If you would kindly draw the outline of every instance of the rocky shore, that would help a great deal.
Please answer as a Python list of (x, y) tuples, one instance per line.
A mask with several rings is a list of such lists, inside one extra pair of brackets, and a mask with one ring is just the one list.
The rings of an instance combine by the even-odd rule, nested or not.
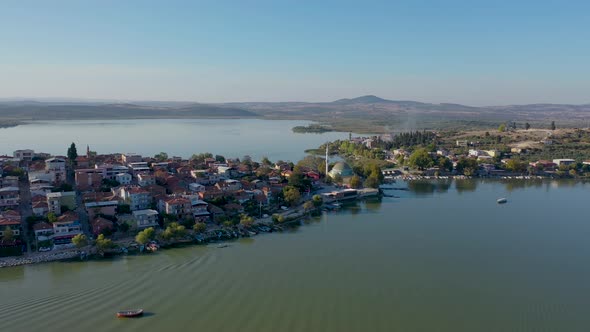
[(74, 250), (67, 250), (56, 252), (37, 253), (25, 256), (12, 257), (8, 257), (0, 258), (0, 268), (7, 267), (13, 267), (23, 265), (40, 263), (56, 261), (70, 259), (80, 256), (81, 250), (76, 249)]

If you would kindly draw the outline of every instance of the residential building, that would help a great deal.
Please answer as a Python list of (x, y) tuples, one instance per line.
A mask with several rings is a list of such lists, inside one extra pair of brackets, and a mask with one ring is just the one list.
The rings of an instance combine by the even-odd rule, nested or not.
[(53, 223), (53, 228), (54, 236), (53, 238), (54, 244), (57, 248), (68, 247), (72, 245), (71, 240), (73, 237), (79, 234), (82, 234), (82, 230), (78, 215), (72, 211), (68, 211), (59, 217), (57, 221)]
[(25, 149), (23, 150), (17, 150), (13, 152), (13, 157), (22, 160), (31, 162), (34, 156), (34, 150), (29, 149)]
[(138, 184), (142, 187), (146, 187), (147, 186), (156, 184), (156, 180), (153, 174), (142, 173), (137, 175)]
[(104, 233), (105, 232), (112, 232), (114, 229), (114, 223), (111, 221), (105, 218), (101, 217), (97, 217), (92, 219), (91, 218), (90, 224), (92, 228), (92, 233), (96, 236), (97, 236)]
[(66, 161), (61, 158), (54, 157), (49, 159), (45, 160), (45, 171), (54, 173), (53, 182), (58, 183), (62, 182), (66, 180)]
[(159, 226), (158, 222), (158, 218), (159, 212), (151, 209), (145, 209), (143, 210), (137, 210), (132, 212), (134, 218), (137, 224), (137, 228), (140, 229), (151, 227), (157, 227)]
[(573, 159), (553, 159), (553, 163), (555, 163), (558, 167), (563, 165), (568, 166), (575, 163), (575, 160)]
[(131, 212), (132, 211), (146, 209), (150, 206), (151, 200), (151, 196), (150, 192), (138, 186), (125, 186), (120, 189), (120, 196), (126, 203), (130, 205)]
[(132, 180), (132, 178), (131, 174), (127, 173), (119, 173), (115, 175), (115, 180), (121, 184), (122, 185), (127, 185), (131, 184)]
[(183, 197), (176, 197), (172, 196), (160, 200), (158, 204), (158, 208), (161, 213), (165, 213), (167, 214), (174, 215), (180, 219), (188, 217), (192, 217), (192, 210), (191, 201)]
[(35, 238), (39, 241), (47, 240), (53, 237), (54, 233), (53, 225), (47, 222), (40, 222), (33, 225), (34, 235), (35, 233)]
[(116, 179), (116, 175), (117, 175), (121, 173), (128, 173), (129, 171), (128, 167), (121, 165), (106, 164), (102, 164), (100, 165), (96, 165), (95, 168), (100, 169), (103, 171), (103, 176), (104, 178), (113, 180)]
[(141, 173), (148, 172), (152, 171), (151, 170), (148, 165), (147, 162), (134, 162), (132, 163), (128, 163), (129, 169), (134, 176), (136, 176)]
[(72, 191), (70, 192), (51, 192), (46, 195), (47, 200), (48, 210), (56, 215), (61, 215), (62, 210), (61, 209), (62, 206), (67, 206), (70, 210), (74, 210), (77, 206), (76, 201), (76, 193)]
[(88, 191), (94, 188), (98, 188), (101, 184), (103, 179), (103, 174), (104, 174), (103, 170), (94, 168), (88, 169), (77, 169), (75, 172), (75, 183), (78, 190), (83, 191)]
[(3, 187), (5, 188), (0, 188), (0, 208), (11, 208), (18, 207), (20, 200), (20, 192), (19, 187)]
[(119, 203), (116, 199), (111, 201), (103, 201), (89, 202), (84, 204), (86, 210), (88, 214), (89, 219), (95, 219), (98, 215), (102, 215), (113, 216), (116, 214), (116, 209)]
[(126, 153), (128, 154), (124, 154), (121, 156), (123, 163), (128, 164), (132, 163), (141, 162), (142, 160), (142, 156), (138, 154), (134, 153)]
[(2, 216), (0, 216), (0, 237), (1, 239), (4, 235), (4, 231), (10, 228), (15, 236), (19, 236), (21, 232), (22, 228), (21, 225), (20, 220), (15, 220), (10, 218), (6, 218)]

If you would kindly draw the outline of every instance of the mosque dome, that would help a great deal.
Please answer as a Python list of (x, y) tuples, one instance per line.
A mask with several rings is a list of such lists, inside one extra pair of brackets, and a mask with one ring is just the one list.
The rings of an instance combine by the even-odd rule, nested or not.
[(337, 162), (329, 172), (330, 177), (336, 177), (334, 176), (339, 175), (342, 177), (349, 177), (354, 175), (354, 173), (352, 169), (347, 163), (343, 162)]

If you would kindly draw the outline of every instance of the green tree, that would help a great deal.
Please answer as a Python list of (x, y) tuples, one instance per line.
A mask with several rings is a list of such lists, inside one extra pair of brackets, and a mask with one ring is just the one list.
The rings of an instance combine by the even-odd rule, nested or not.
[(3, 236), (2, 239), (7, 242), (11, 242), (14, 238), (14, 232), (9, 226), (5, 228), (3, 232)]
[(242, 214), (240, 217), (240, 224), (246, 227), (250, 227), (254, 222), (254, 218), (245, 214)]
[(262, 164), (267, 166), (271, 166), (272, 164), (272, 163), (269, 159), (268, 157), (264, 156), (261, 161)]
[(353, 175), (350, 181), (350, 187), (353, 188), (360, 188), (362, 183), (360, 177), (356, 175)]
[(294, 206), (298, 204), (299, 200), (301, 199), (301, 195), (298, 189), (294, 187), (290, 186), (286, 186), (283, 190), (284, 199), (290, 206)]
[(69, 161), (73, 164), (75, 164), (75, 161), (78, 156), (76, 146), (74, 142), (73, 141), (67, 151), (67, 157)]
[(83, 234), (78, 234), (72, 238), (72, 242), (77, 248), (81, 248), (86, 246), (88, 245), (88, 241), (87, 237)]
[(157, 161), (162, 162), (168, 160), (168, 154), (165, 152), (161, 152), (157, 154), (154, 157)]
[(506, 125), (504, 124), (500, 124), (498, 128), (498, 132), (505, 132), (506, 130)]
[(422, 170), (429, 167), (433, 165), (433, 160), (430, 156), (428, 152), (425, 148), (419, 148), (414, 151), (410, 156), (408, 162), (410, 166), (417, 168), (420, 170)]
[(95, 244), (100, 251), (104, 251), (116, 247), (115, 243), (113, 243), (111, 239), (106, 238), (104, 234), (100, 234), (97, 238), (95, 242)]
[(154, 239), (155, 237), (155, 230), (153, 227), (149, 227), (138, 233), (135, 238), (135, 241), (140, 244), (145, 244)]
[(322, 196), (317, 194), (312, 197), (312, 201), (315, 207), (320, 207), (323, 203), (323, 198), (321, 197)]
[(525, 130), (529, 130), (531, 126), (530, 125), (528, 122), (526, 123), (525, 124)]
[(514, 172), (522, 173), (526, 171), (527, 169), (527, 163), (521, 161), (517, 159), (511, 159), (507, 161), (505, 165), (506, 169), (511, 171)]
[(370, 188), (378, 188), (380, 183), (378, 178), (372, 175), (371, 174), (364, 182), (364, 186)]
[(181, 225), (180, 224), (176, 222), (171, 222), (173, 223), (170, 223), (162, 234), (162, 237), (167, 240), (185, 237), (187, 233), (185, 226)]
[(281, 224), (281, 223), (285, 222), (285, 219), (283, 215), (277, 214), (273, 214), (272, 217), (273, 222), (277, 224)]
[(443, 169), (449, 171), (449, 172), (452, 171), (453, 167), (453, 163), (452, 162), (449, 158), (443, 157), (439, 157), (438, 161), (438, 165), (440, 169)]
[(313, 210), (315, 207), (314, 203), (311, 201), (306, 201), (303, 205), (304, 210), (307, 212)]
[(198, 233), (202, 233), (205, 232), (206, 228), (206, 224), (202, 222), (196, 222), (193, 226), (193, 230)]
[(57, 222), (58, 219), (54, 212), (49, 212), (47, 215), (47, 220), (49, 223), (53, 223)]
[(474, 174), (477, 170), (479, 166), (477, 160), (473, 158), (460, 157), (458, 161), (456, 167), (457, 171), (467, 176), (470, 176)]
[(555, 121), (552, 121), (551, 124), (550, 128), (551, 130), (555, 130), (556, 128)]

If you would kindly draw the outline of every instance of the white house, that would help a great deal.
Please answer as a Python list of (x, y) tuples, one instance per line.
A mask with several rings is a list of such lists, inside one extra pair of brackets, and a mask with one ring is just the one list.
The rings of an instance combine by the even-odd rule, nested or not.
[(150, 192), (140, 187), (134, 186), (129, 186), (121, 188), (120, 193), (120, 197), (124, 200), (129, 204), (132, 211), (140, 210), (148, 208), (151, 202), (151, 197)]
[(127, 173), (119, 173), (115, 175), (115, 180), (121, 184), (122, 185), (127, 185), (131, 184), (132, 178), (131, 174)]
[(142, 210), (137, 210), (132, 212), (133, 216), (136, 221), (138, 230), (139, 229), (151, 227), (158, 227), (158, 211), (150, 209), (144, 209)]
[(575, 160), (573, 159), (553, 159), (553, 163), (554, 163), (558, 166), (559, 166), (563, 165), (568, 166), (575, 163)]
[(23, 150), (17, 150), (13, 152), (13, 157), (16, 158), (27, 161), (32, 161), (32, 159), (34, 156), (34, 150), (29, 149), (25, 149)]
[(58, 158), (50, 158), (45, 161), (45, 170), (48, 172), (53, 172), (54, 174), (54, 181), (52, 182), (60, 182), (65, 181), (66, 177), (66, 162), (64, 159)]

